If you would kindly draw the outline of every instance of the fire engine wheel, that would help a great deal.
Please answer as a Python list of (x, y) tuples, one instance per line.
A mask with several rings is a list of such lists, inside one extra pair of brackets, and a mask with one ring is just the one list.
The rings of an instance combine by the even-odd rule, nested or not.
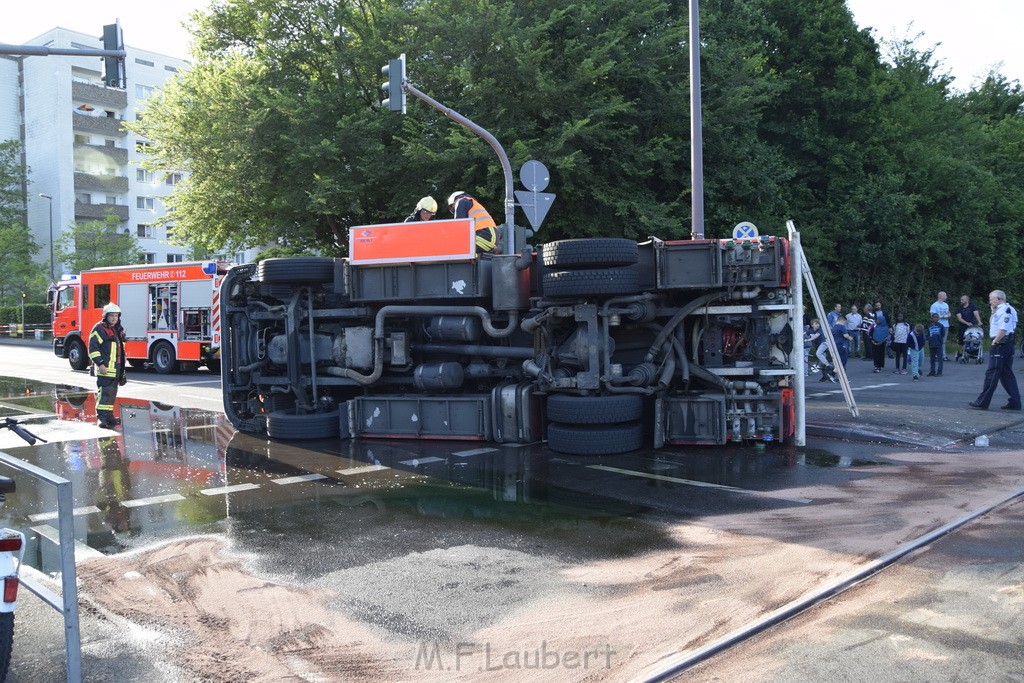
[(295, 257), (293, 258), (272, 258), (261, 261), (257, 268), (256, 279), (264, 283), (329, 283), (334, 281), (334, 259), (327, 257)]
[(542, 245), (542, 262), (545, 267), (570, 269), (626, 266), (634, 264), (638, 261), (638, 246), (636, 242), (622, 238), (587, 238), (557, 241)]
[(552, 422), (574, 425), (604, 424), (630, 422), (642, 417), (643, 403), (641, 396), (631, 394), (604, 396), (581, 396), (554, 394), (547, 398), (547, 417)]
[(545, 297), (559, 298), (569, 298), (592, 297), (635, 294), (639, 292), (639, 272), (627, 268), (604, 268), (600, 269), (590, 269), (555, 271), (544, 273), (542, 280), (543, 293)]
[(151, 357), (154, 368), (159, 374), (173, 374), (177, 369), (178, 365), (174, 348), (167, 342), (158, 342), (153, 348), (151, 352)]
[(548, 446), (553, 450), (564, 453), (578, 455), (603, 455), (624, 453), (639, 449), (643, 442), (643, 428), (639, 422), (632, 423), (595, 426), (581, 426), (552, 423), (548, 424)]
[(338, 409), (330, 412), (298, 415), (291, 411), (280, 411), (269, 413), (267, 417), (267, 433), (272, 438), (286, 440), (298, 440), (323, 439), (337, 437), (340, 432), (340, 417)]
[(206, 360), (205, 365), (211, 373), (219, 374), (221, 370), (221, 360)]
[(129, 366), (136, 369), (140, 369), (144, 367), (145, 361), (141, 359), (128, 359), (127, 362)]
[(85, 370), (89, 364), (89, 359), (84, 344), (79, 340), (75, 339), (70, 342), (67, 356), (71, 367), (75, 370)]

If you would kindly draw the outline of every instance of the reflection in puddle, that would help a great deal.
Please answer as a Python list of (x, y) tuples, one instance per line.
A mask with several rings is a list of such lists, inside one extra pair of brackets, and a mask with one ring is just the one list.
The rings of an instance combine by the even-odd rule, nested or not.
[[(605, 457), (572, 457), (553, 453), (542, 446), (506, 446), (477, 442), (407, 441), (347, 441), (271, 442), (235, 432), (223, 414), (137, 399), (117, 398), (115, 413), (124, 423), (116, 433), (96, 427), (96, 394), (78, 387), (0, 378), (0, 406), (26, 416), (27, 425), (52, 443), (4, 449), (9, 453), (73, 481), (76, 540), (88, 547), (110, 554), (184, 534), (242, 528), (254, 534), (260, 524), (286, 525), (309, 535), (336, 531), (335, 525), (360, 525), (368, 517), (393, 514), (440, 520), (478, 520), (534, 534), (569, 525), (618, 523), (652, 514), (694, 518), (712, 510), (766, 509), (805, 504), (811, 501), (774, 495), (771, 491), (857, 475), (840, 470), (876, 462), (845, 459), (820, 451), (780, 446), (766, 450), (749, 447), (648, 451)], [(57, 523), (55, 489), (26, 476), (18, 476), (18, 492), (9, 498), (0, 524), (24, 529), (29, 537), (25, 561), (47, 572), (59, 569), (59, 552), (53, 541)], [(330, 510), (334, 522), (324, 520), (323, 510)]]

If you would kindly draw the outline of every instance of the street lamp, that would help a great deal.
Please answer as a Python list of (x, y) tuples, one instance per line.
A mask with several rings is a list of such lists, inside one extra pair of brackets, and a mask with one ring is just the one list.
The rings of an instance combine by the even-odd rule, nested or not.
[(50, 271), (50, 277), (51, 281), (55, 281), (53, 242), (53, 225), (52, 196), (40, 192), (39, 197), (49, 200), (49, 249)]

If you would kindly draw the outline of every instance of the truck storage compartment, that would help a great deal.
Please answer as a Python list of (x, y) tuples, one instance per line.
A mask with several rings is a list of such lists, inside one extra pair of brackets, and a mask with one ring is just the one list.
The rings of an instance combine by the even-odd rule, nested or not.
[(492, 395), (494, 440), (498, 442), (527, 444), (541, 441), (543, 434), (540, 404), (542, 397), (535, 394), (536, 386), (533, 381), (514, 382), (506, 381), (493, 388)]
[(350, 402), (351, 432), (353, 436), (389, 438), (422, 438), (491, 440), (492, 434), (490, 394), (466, 394), (453, 396), (378, 395), (357, 397)]
[(726, 444), (725, 405), (725, 397), (720, 394), (690, 394), (682, 396), (669, 396), (662, 403), (665, 413), (665, 443), (678, 445), (693, 444)]
[(491, 296), (491, 265), (489, 259), (476, 259), (471, 261), (458, 261), (427, 263), (413, 263), (351, 266), (350, 273), (351, 301), (356, 302), (378, 302), (431, 299), (436, 300), (465, 300)]
[(712, 240), (656, 242), (658, 287), (662, 289), (693, 289), (716, 288), (727, 286), (748, 286), (779, 287), (788, 284), (785, 272), (785, 242), (779, 239), (772, 237), (758, 240)]

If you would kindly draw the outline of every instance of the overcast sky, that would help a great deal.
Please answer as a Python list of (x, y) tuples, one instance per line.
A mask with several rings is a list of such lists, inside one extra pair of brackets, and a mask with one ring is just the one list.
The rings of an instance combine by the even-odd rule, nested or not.
[[(1000, 71), (1010, 79), (1024, 82), (1024, 52), (1020, 35), (1024, 30), (1024, 0), (850, 0), (846, 1), (860, 27), (873, 27), (876, 39), (883, 40), (925, 34), (918, 46), (926, 48), (939, 43), (936, 55), (942, 61), (944, 70), (956, 77), (955, 87), (966, 89), (993, 66), (1001, 64)], [(97, 11), (102, 5), (74, 0), (48, 0), (39, 4), (17, 0), (5, 0), (2, 12), (0, 43), (24, 43), (55, 26), (100, 36), (103, 25), (120, 18), (128, 45), (186, 59), (189, 36), (181, 24), (194, 9), (207, 7), (210, 0), (132, 0), (111, 11), (109, 16)]]

